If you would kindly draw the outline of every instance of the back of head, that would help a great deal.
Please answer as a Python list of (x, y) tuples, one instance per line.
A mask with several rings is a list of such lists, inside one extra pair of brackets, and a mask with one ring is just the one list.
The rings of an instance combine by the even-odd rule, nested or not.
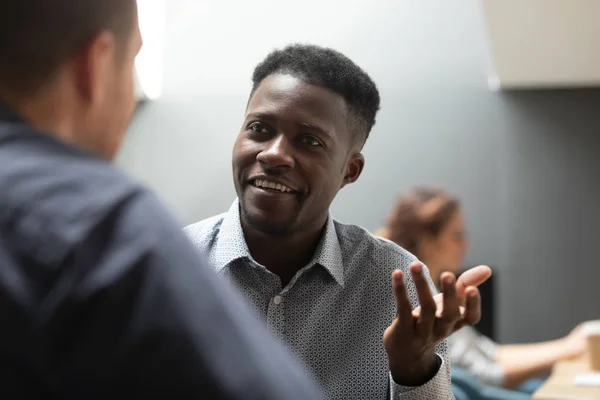
[(45, 83), (49, 81), (63, 63), (71, 57), (99, 32), (107, 30), (122, 38), (131, 32), (136, 6), (135, 0), (5, 0), (0, 5), (0, 52), (2, 59), (0, 66), (0, 90), (22, 95), (31, 95), (42, 89)]
[(431, 187), (418, 187), (403, 195), (398, 199), (387, 220), (386, 226), (380, 235), (396, 243), (420, 258), (418, 247), (418, 240), (425, 235), (437, 236), (460, 207), (459, 201), (444, 190), (439, 188)]
[(137, 21), (137, 0), (7, 0), (0, 2), (0, 103), (10, 108), (40, 131), (49, 133), (64, 141), (87, 149), (107, 159), (113, 158), (119, 147), (134, 108), (134, 89), (133, 72), (135, 57), (141, 45), (141, 38)]
[(267, 76), (278, 73), (292, 75), (310, 84), (328, 89), (344, 98), (351, 115), (351, 127), (362, 141), (364, 143), (375, 123), (375, 118), (380, 106), (380, 99), (378, 89), (370, 76), (346, 56), (335, 50), (314, 45), (294, 44), (272, 52), (254, 69), (252, 94), (260, 84)]

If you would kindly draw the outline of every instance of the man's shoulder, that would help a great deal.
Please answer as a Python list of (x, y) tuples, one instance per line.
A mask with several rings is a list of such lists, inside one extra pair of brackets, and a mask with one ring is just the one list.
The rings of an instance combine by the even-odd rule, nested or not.
[(342, 252), (345, 260), (356, 260), (360, 259), (367, 260), (376, 264), (379, 268), (391, 273), (395, 269), (406, 269), (410, 263), (417, 260), (415, 256), (397, 244), (387, 239), (375, 235), (364, 228), (357, 225), (349, 224), (345, 224), (334, 220), (336, 231)]
[(0, 144), (0, 230), (11, 229), (11, 246), (49, 261), (58, 261), (95, 229), (98, 224), (109, 219), (117, 223), (124, 213), (129, 213), (135, 209), (137, 214), (153, 215), (161, 214), (154, 211), (159, 206), (151, 192), (133, 179), (107, 162), (58, 142), (54, 139), (24, 131), (24, 137), (12, 137)]
[(29, 158), (30, 163), (14, 163), (9, 171), (0, 174), (0, 201), (2, 205), (17, 212), (21, 211), (33, 213), (47, 224), (76, 224), (78, 221), (82, 223), (89, 218), (95, 218), (112, 209), (117, 204), (125, 202), (134, 195), (149, 193), (149, 191), (136, 181), (106, 162), (94, 159), (86, 159), (82, 157), (56, 154)]
[[(50, 207), (52, 213), (58, 216), (65, 214), (71, 215), (80, 210), (74, 207), (75, 203), (85, 205), (85, 210), (103, 206), (107, 201), (141, 190), (141, 185), (108, 162), (85, 151), (72, 147), (46, 135), (39, 133), (25, 125), (14, 128), (15, 134), (7, 138), (0, 146), (0, 192), (3, 205), (25, 203), (41, 212)], [(43, 201), (44, 207), (35, 207)]]
[(227, 213), (222, 213), (205, 219), (189, 225), (184, 228), (184, 232), (196, 247), (207, 252), (217, 236), (223, 221)]

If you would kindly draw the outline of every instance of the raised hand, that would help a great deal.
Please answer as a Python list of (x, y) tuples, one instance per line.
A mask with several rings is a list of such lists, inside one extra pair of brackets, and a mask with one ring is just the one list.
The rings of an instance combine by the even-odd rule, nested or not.
[(396, 383), (407, 386), (417, 386), (426, 383), (437, 371), (437, 357), (435, 353), (435, 346), (452, 333), (466, 325), (474, 325), (479, 321), (481, 314), (480, 295), (477, 286), (486, 281), (491, 275), (491, 269), (486, 266), (479, 266), (463, 273), (457, 281), (452, 273), (446, 272), (441, 275), (440, 295), (432, 296), (421, 262), (414, 262), (409, 267), (416, 289), (420, 306), (413, 310), (407, 294), (403, 271), (397, 270), (392, 275), (392, 284), (396, 300), (397, 316), (384, 333), (384, 343), (388, 356), (390, 371)]

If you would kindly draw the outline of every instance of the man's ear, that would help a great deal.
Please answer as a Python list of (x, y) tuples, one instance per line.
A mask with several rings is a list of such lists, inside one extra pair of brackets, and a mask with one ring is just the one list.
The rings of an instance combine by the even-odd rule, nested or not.
[(102, 32), (93, 38), (83, 47), (74, 61), (77, 74), (77, 88), (81, 96), (87, 101), (91, 103), (95, 103), (102, 102), (105, 95), (106, 82), (114, 77), (110, 76), (112, 63), (115, 63), (116, 49), (116, 41), (113, 34), (106, 32)]
[(362, 172), (364, 167), (365, 161), (364, 156), (359, 152), (351, 154), (346, 164), (345, 173), (342, 188), (348, 184), (354, 183), (358, 179)]

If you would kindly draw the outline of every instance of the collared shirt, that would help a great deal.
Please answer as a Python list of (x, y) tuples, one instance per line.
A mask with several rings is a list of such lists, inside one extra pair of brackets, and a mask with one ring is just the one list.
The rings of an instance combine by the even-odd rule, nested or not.
[[(390, 377), (387, 357), (382, 341), (384, 331), (392, 322), (396, 312), (390, 274), (396, 269), (406, 271), (415, 257), (392, 242), (373, 236), (360, 227), (342, 224), (329, 217), (324, 233), (311, 262), (299, 271), (286, 287), (282, 287), (280, 279), (253, 259), (246, 244), (240, 222), (239, 204), (236, 200), (228, 213), (199, 222), (184, 229), (199, 250), (207, 253), (218, 273), (235, 284), (266, 322), (303, 360), (307, 367), (324, 386), (328, 399), (401, 399), (426, 400), (451, 398), (450, 369), (445, 340), (437, 346), (437, 353), (442, 361), (435, 377), (421, 387), (404, 387), (396, 384)], [(412, 306), (419, 305), (413, 280), (407, 278), (407, 287)], [(430, 282), (431, 290), (435, 291), (434, 284)]]
[(454, 366), (463, 368), (483, 382), (489, 385), (502, 387), (504, 382), (504, 369), (497, 359), (497, 354), (499, 345), (487, 337), (476, 331), (475, 328), (467, 326), (456, 332), (448, 338), (450, 359)]
[(181, 231), (180, 226), (149, 191), (104, 161), (37, 131), (0, 104), (0, 399), (58, 398), (63, 399), (151, 398), (272, 399), (311, 399), (318, 396), (314, 386), (287, 353), (248, 310), (236, 293), (219, 279)]

